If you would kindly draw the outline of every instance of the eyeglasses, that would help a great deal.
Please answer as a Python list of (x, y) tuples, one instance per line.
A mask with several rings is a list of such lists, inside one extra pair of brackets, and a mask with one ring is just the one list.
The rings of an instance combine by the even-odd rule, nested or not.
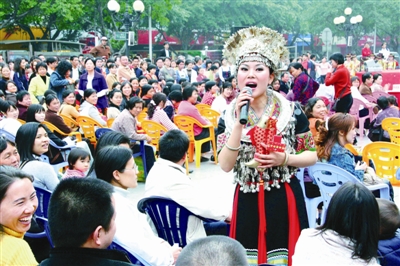
[(139, 171), (139, 169), (137, 165), (136, 164), (132, 167), (134, 168), (126, 168), (122, 170), (126, 171), (135, 170), (136, 173), (140, 172)]

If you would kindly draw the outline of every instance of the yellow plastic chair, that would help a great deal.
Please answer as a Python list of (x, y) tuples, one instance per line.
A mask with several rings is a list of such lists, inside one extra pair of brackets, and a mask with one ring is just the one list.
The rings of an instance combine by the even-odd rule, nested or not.
[(208, 120), (213, 124), (214, 128), (218, 128), (218, 121), (220, 114), (220, 113), (210, 108), (204, 108), (200, 110), (199, 109), (200, 114)]
[(21, 119), (16, 119), (23, 125), (27, 122)]
[(386, 118), (382, 121), (382, 129), (388, 132), (389, 133), (391, 142), (396, 144), (400, 144), (400, 118), (390, 117)]
[(196, 104), (195, 106), (199, 111), (200, 113), (202, 109), (206, 109), (209, 108), (207, 109), (211, 108), (211, 106), (206, 104), (198, 103), (200, 104)]
[(142, 123), (145, 119), (147, 116), (147, 108), (144, 109), (140, 112), (136, 118), (138, 122)]
[[(180, 115), (176, 115), (174, 118), (174, 121), (178, 128), (184, 131), (188, 136), (190, 141), (189, 152), (189, 162), (193, 162), (193, 155), (195, 150), (196, 156), (196, 168), (200, 168), (201, 152), (201, 145), (207, 141), (211, 141), (216, 165), (218, 163), (215, 138), (214, 129), (212, 124), (204, 126), (198, 121), (192, 117)], [(210, 137), (199, 140), (195, 140), (194, 135), (194, 124), (202, 128), (208, 128), (210, 133)]]
[(47, 121), (43, 121), (42, 124), (46, 125), (49, 130), (53, 132), (55, 132), (62, 135), (67, 136), (67, 135), (73, 137), (71, 136), (75, 136), (77, 141), (79, 142), (82, 141), (82, 137), (80, 133), (78, 132), (72, 132), (68, 134), (68, 133), (63, 132), (59, 129), (53, 124)]
[(95, 134), (96, 128), (104, 128), (103, 126), (98, 123), (98, 122), (91, 118), (86, 116), (79, 116), (77, 119), (77, 121), (84, 134), (85, 138), (89, 139), (89, 140), (96, 148), (97, 140)]
[(65, 124), (71, 128), (78, 128), (79, 126), (78, 122), (71, 118), (65, 115), (61, 114), (59, 114), (63, 120)]
[(109, 118), (111, 119), (107, 119), (107, 124), (108, 128), (111, 128), (113, 123), (115, 119), (116, 118)]
[(150, 141), (150, 145), (152, 145), (156, 148), (156, 152), (158, 152), (159, 148), (159, 140), (163, 133), (167, 132), (169, 130), (159, 123), (149, 120), (144, 120), (141, 125), (143, 130), (144, 130), (145, 134), (146, 134), (153, 139)]
[(375, 168), (377, 176), (384, 178), (388, 178), (393, 186), (400, 186), (400, 181), (396, 179), (396, 172), (400, 165), (400, 145), (388, 142), (373, 142), (366, 145), (363, 149), (362, 156), (362, 160), (369, 165), (369, 159), (373, 161)]

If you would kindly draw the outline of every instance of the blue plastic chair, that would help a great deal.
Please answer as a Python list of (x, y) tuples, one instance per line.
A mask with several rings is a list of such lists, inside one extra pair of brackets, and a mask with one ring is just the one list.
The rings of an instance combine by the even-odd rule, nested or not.
[[(331, 199), (333, 195), (338, 189), (342, 185), (347, 182), (358, 183), (362, 183), (355, 176), (343, 169), (334, 165), (326, 163), (317, 162), (315, 165), (308, 167), (308, 171), (310, 176), (314, 178), (320, 190), (323, 201), (323, 211), (324, 215), (322, 215), (321, 223), (323, 224), (325, 220), (326, 211), (328, 208)], [(389, 200), (389, 189), (388, 185), (384, 184), (377, 184), (375, 185), (366, 186), (370, 191), (380, 190), (380, 197)]]
[(48, 218), (48, 208), (52, 192), (47, 190), (35, 187), (36, 193), (38, 200), (38, 205), (35, 215), (39, 217)]
[(396, 179), (399, 180), (400, 180), (400, 168), (398, 168), (396, 172)]
[(15, 143), (15, 136), (7, 131), (3, 129), (0, 129), (0, 135), (2, 135), (8, 140), (14, 143)]
[(306, 207), (309, 225), (310, 228), (314, 228), (318, 225), (316, 223), (317, 215), (317, 210), (319, 203), (323, 202), (322, 196), (321, 196), (314, 198), (309, 198), (306, 196), (304, 180), (304, 168), (299, 168), (297, 173), (296, 175), (298, 179), (303, 192)]
[(109, 128), (100, 128), (95, 131), (95, 135), (97, 140), (104, 134), (113, 130)]
[(170, 245), (179, 244), (180, 247), (185, 247), (187, 244), (186, 235), (189, 216), (193, 215), (206, 222), (217, 222), (214, 220), (204, 218), (194, 214), (182, 206), (170, 199), (162, 197), (153, 196), (153, 197), (144, 198), (138, 202), (138, 210), (143, 213), (146, 213), (151, 219), (157, 231), (159, 237), (167, 241)]
[(128, 258), (133, 265), (140, 265), (144, 266), (146, 264), (144, 264), (131, 253), (124, 248), (118, 244), (114, 242), (112, 242), (110, 246), (107, 249), (111, 250), (115, 250), (122, 251)]
[(43, 228), (44, 228), (44, 231), (49, 241), (50, 245), (50, 246), (54, 248), (54, 245), (51, 238), (50, 230), (48, 222), (48, 219), (41, 217), (36, 217), (36, 220), (37, 224)]

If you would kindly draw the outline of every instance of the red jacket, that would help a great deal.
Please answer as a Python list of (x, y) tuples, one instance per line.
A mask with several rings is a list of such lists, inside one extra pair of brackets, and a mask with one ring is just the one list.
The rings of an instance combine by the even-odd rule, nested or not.
[[(350, 74), (347, 68), (342, 64), (337, 67), (335, 71), (331, 73), (327, 73), (325, 80), (325, 85), (329, 86), (333, 85), (335, 89), (335, 94), (334, 98), (336, 99), (340, 97), (341, 98), (351, 93), (350, 86), (351, 88), (350, 79)], [(344, 89), (344, 91), (342, 95), (341, 94)]]
[(371, 51), (370, 48), (363, 48), (362, 51), (362, 56), (365, 57), (369, 57), (371, 55)]

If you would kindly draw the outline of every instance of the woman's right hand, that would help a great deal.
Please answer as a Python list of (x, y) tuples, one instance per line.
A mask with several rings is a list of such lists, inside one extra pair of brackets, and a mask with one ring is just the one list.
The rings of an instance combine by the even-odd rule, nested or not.
[(172, 254), (174, 259), (174, 263), (175, 265), (176, 261), (180, 254), (182, 249), (178, 244), (174, 244), (171, 248), (172, 250)]
[(236, 102), (235, 111), (236, 111), (237, 121), (239, 121), (240, 117), (240, 111), (242, 106), (246, 105), (247, 101), (250, 101), (250, 104), (253, 100), (253, 99), (251, 95), (247, 93), (247, 90), (243, 90), (243, 88), (238, 95)]
[(364, 162), (362, 162), (358, 161), (355, 167), (355, 170), (363, 170), (365, 173), (365, 171), (367, 168), (368, 167), (366, 163)]

